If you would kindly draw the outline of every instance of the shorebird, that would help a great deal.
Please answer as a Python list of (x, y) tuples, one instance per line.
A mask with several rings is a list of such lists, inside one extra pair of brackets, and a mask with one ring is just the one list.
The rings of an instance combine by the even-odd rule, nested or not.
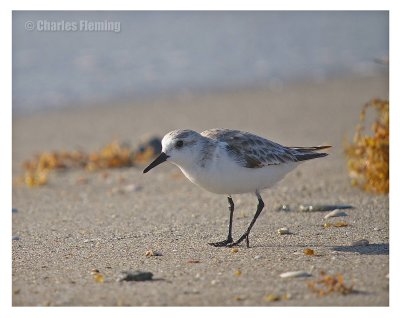
[[(186, 177), (195, 184), (211, 192), (226, 195), (228, 199), (230, 216), (229, 220), (228, 237), (224, 240), (209, 244), (217, 247), (222, 246), (234, 247), (246, 239), (246, 246), (249, 247), (249, 234), (264, 207), (264, 203), (260, 194), (261, 190), (271, 187), (301, 163), (311, 159), (327, 156), (327, 153), (316, 152), (332, 146), (298, 147), (286, 147), (251, 133), (235, 130), (215, 128), (198, 133), (192, 130), (180, 129), (169, 132), (162, 138), (162, 153), (144, 169), (143, 173), (146, 173), (158, 165), (166, 161), (170, 162), (178, 166)], [(232, 234), (232, 225), (234, 206), (232, 194), (253, 193), (259, 198), (256, 212), (246, 231), (237, 241), (233, 241)]]

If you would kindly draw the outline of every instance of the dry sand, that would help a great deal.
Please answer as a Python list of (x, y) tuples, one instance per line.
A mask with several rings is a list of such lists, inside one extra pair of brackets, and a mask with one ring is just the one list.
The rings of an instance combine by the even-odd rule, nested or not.
[[(373, 97), (388, 98), (388, 78), (384, 73), (368, 77), (349, 77), (316, 82), (298, 83), (276, 89), (258, 88), (167, 98), (104, 107), (75, 109), (13, 118), (13, 177), (21, 172), (20, 163), (37, 152), (56, 149), (75, 149), (96, 150), (116, 137), (136, 144), (143, 135), (161, 135), (175, 128), (191, 128), (199, 131), (215, 127), (234, 128), (253, 132), (286, 145), (304, 146), (328, 143), (334, 146), (329, 157), (305, 163), (275, 187), (264, 192), (265, 208), (250, 235), (251, 249), (242, 245), (236, 254), (227, 248), (215, 248), (206, 243), (226, 238), (228, 215), (227, 198), (199, 189), (183, 177), (175, 166), (166, 163), (143, 176), (141, 168), (109, 170), (109, 177), (105, 179), (102, 174), (79, 171), (53, 173), (47, 186), (34, 189), (13, 185), (13, 207), (19, 210), (13, 214), (13, 235), (18, 235), (20, 240), (12, 242), (13, 306), (85, 306), (89, 305), (164, 306), (183, 305), (240, 306), (244, 305), (313, 306), (327, 305), (340, 306), (387, 306), (389, 301), (389, 269), (388, 196), (367, 194), (350, 186), (342, 149), (344, 135), (351, 137), (362, 105)], [(323, 204), (349, 204), (356, 208), (346, 211), (348, 216), (334, 219), (348, 221), (349, 227), (323, 229), (325, 212), (276, 212), (275, 207), (281, 204), (297, 205), (302, 203)], [(307, 288), (307, 282), (317, 279), (321, 270), (344, 275), (346, 285), (353, 285), (356, 292), (346, 296), (333, 294), (319, 298)], [(234, 239), (242, 234), (252, 217), (256, 207), (256, 198), (251, 194), (235, 196)], [(125, 270), (152, 271), (155, 280), (146, 282), (116, 282), (119, 273)], [(279, 273), (296, 270), (309, 271), (313, 276), (309, 278), (281, 279)], [(111, 190), (120, 186), (120, 177), (141, 188), (128, 193), (116, 193)], [(290, 293), (290, 300), (266, 302), (265, 296), (271, 293), (281, 295)], [(105, 283), (97, 283), (90, 273), (95, 268), (105, 275)], [(371, 245), (364, 247), (351, 247), (351, 241), (367, 238)], [(277, 229), (286, 225), (293, 235), (277, 235)], [(150, 249), (161, 252), (163, 256), (147, 257), (143, 254)], [(313, 248), (319, 256), (307, 256), (302, 253), (305, 248)], [(88, 177), (88, 184), (80, 184), (76, 181), (82, 176)]]

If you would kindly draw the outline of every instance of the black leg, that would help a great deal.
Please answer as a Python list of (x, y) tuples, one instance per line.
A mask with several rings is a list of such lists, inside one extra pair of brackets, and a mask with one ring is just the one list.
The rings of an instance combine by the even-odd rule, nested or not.
[(228, 235), (227, 239), (222, 241), (213, 243), (208, 243), (211, 245), (216, 247), (227, 246), (228, 244), (233, 242), (232, 235), (232, 224), (234, 208), (234, 203), (231, 197), (229, 195), (228, 197), (229, 207), (230, 213), (229, 226)]
[(256, 194), (258, 198), (258, 203), (257, 210), (248, 228), (244, 234), (235, 242), (228, 244), (229, 247), (235, 246), (239, 244), (245, 239), (246, 239), (246, 245), (249, 249), (249, 234), (252, 228), (261, 212), (264, 207), (264, 203), (259, 193), (257, 191)]

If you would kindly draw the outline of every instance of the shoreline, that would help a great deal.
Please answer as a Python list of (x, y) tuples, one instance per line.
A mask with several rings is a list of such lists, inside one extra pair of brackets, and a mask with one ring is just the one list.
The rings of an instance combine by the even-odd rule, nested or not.
[(265, 81), (257, 82), (241, 85), (222, 85), (219, 87), (206, 87), (183, 91), (174, 90), (156, 93), (151, 93), (123, 98), (112, 98), (105, 100), (94, 102), (66, 104), (57, 106), (54, 108), (39, 108), (35, 110), (13, 111), (13, 119), (19, 119), (34, 116), (42, 116), (47, 114), (56, 113), (73, 112), (85, 110), (106, 109), (112, 105), (119, 107), (123, 107), (129, 105), (138, 105), (158, 102), (161, 100), (168, 100), (172, 101), (187, 98), (201, 99), (202, 96), (211, 96), (228, 95), (237, 92), (268, 91), (272, 93), (277, 92), (294, 87), (315, 85), (316, 84), (323, 85), (329, 83), (340, 81), (365, 80), (373, 78), (378, 78), (387, 77), (387, 66), (378, 71), (361, 73), (347, 73), (325, 76), (320, 78), (314, 77), (303, 77), (293, 78), (289, 80)]

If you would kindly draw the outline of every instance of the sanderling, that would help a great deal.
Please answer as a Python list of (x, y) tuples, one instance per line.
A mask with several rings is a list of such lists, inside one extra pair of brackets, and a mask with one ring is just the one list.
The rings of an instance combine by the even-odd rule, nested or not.
[[(236, 246), (245, 239), (249, 248), (249, 233), (265, 205), (260, 194), (261, 190), (271, 187), (303, 161), (326, 156), (328, 153), (320, 153), (315, 151), (331, 147), (329, 146), (303, 147), (286, 147), (253, 134), (236, 130), (222, 129), (212, 129), (204, 131), (200, 134), (194, 131), (180, 129), (169, 132), (162, 138), (162, 153), (142, 172), (145, 173), (165, 161), (170, 161), (179, 167), (183, 173), (190, 181), (211, 192), (219, 194), (225, 194), (228, 198), (230, 215), (227, 239), (214, 243), (208, 243), (214, 246)], [(235, 243), (232, 237), (232, 221), (234, 209), (234, 203), (231, 195), (241, 193), (255, 193), (258, 199), (258, 204), (256, 212), (250, 224), (245, 232)]]

